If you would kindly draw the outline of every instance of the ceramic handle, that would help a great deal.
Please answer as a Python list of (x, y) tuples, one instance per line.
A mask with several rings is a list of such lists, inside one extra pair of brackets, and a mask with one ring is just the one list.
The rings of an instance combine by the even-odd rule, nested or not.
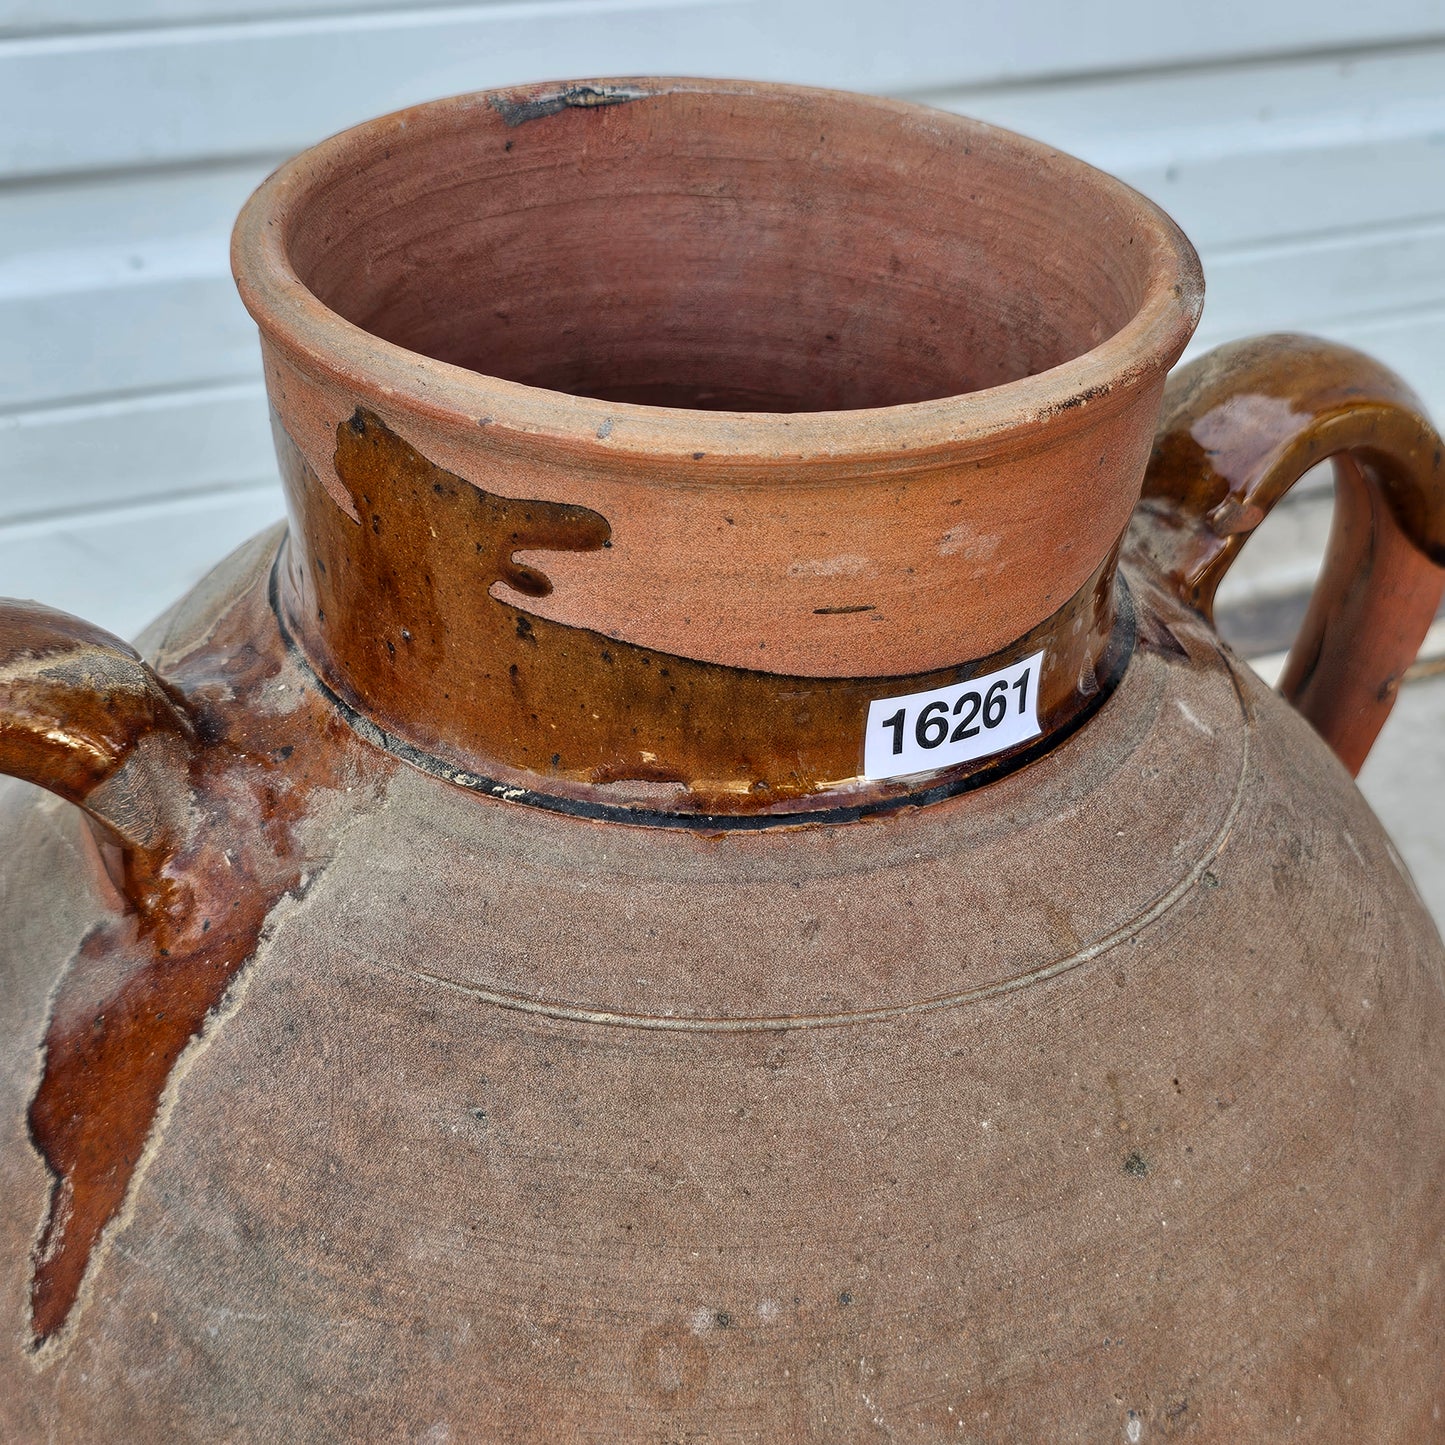
[(1311, 722), (1353, 774), (1358, 772), (1392, 706), (1401, 677), (1415, 658), (1445, 589), (1445, 481), (1441, 440), (1416, 396), (1387, 368), (1351, 348), (1305, 336), (1272, 335), (1223, 346), (1171, 375), (1141, 503), (1131, 526), (1131, 546), (1149, 555), (1186, 603), (1211, 619), (1216, 587), (1250, 535), (1296, 480), (1322, 459), (1334, 458), (1337, 501), (1323, 569), (1281, 679), (1280, 690)]
[(188, 764), (196, 744), (194, 725), (181, 698), (122, 640), (81, 620), (32, 602), (0, 600), (0, 772), (32, 782), (82, 808), (99, 826), (101, 839), (119, 845), (125, 861), (119, 883), (144, 917), (174, 906), (177, 884), (166, 876), (166, 866), (184, 846), (189, 820)]

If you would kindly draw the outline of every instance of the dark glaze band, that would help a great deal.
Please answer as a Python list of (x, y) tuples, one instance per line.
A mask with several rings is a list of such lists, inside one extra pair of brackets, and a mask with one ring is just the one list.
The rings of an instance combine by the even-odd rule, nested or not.
[[(612, 533), (608, 519), (583, 506), (497, 496), (430, 461), (373, 413), (359, 409), (336, 427), (335, 470), (353, 505), (345, 508), (307, 476), (301, 454), (278, 432), (291, 497), (304, 499), (273, 579), (277, 615), (312, 671), (350, 712), (366, 720), (398, 755), (431, 760), (428, 769), (500, 796), (567, 799), (567, 810), (648, 822), (676, 816), (690, 824), (739, 814), (775, 819), (827, 809), (869, 810), (916, 796), (919, 780), (863, 781), (863, 744), (870, 701), (943, 688), (1044, 651), (1037, 687), (1037, 718), (1044, 744), (1094, 706), (1128, 651), (1128, 628), (1116, 629), (1115, 552), (1050, 616), (991, 656), (913, 676), (799, 677), (677, 656), (537, 615), (512, 600), (547, 595), (546, 553), (605, 549)], [(948, 785), (1012, 758), (1012, 751), (950, 769)]]
[[(1123, 679), (1137, 638), (1136, 611), (1128, 584), (1110, 563), (1107, 574), (1112, 624), (1089, 680), (1093, 687), (1076, 691), (1072, 707), (1054, 710), (1036, 738), (993, 756), (933, 773), (882, 782), (850, 781), (844, 785), (750, 811), (709, 811), (693, 796), (682, 792), (671, 807), (619, 799), (613, 789), (556, 777), (544, 777), (494, 765), (482, 771), (427, 750), (377, 722), (345, 698), (317, 672), (291, 632), (279, 600), (279, 579), (285, 551), (284, 543), (271, 574), (271, 602), (283, 641), (319, 691), (362, 739), (430, 775), (491, 797), (566, 815), (651, 827), (685, 828), (700, 831), (758, 831), (775, 827), (845, 823), (907, 807), (921, 807), (980, 788), (1028, 765), (1057, 747), (1093, 717)], [(1039, 649), (1043, 635), (1055, 630), (1062, 614), (1076, 611), (1072, 604), (997, 656), (951, 670), (938, 687), (995, 669)], [(921, 690), (918, 679), (869, 679), (861, 690), (854, 738), (860, 770), (868, 701), (874, 696)], [(777, 678), (776, 683), (817, 685), (835, 680)]]

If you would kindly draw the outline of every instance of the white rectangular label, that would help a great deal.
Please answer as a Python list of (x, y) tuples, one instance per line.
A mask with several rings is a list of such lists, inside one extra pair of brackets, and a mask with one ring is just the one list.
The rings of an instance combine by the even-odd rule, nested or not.
[(1042, 650), (1003, 669), (934, 690), (870, 701), (865, 742), (864, 777), (874, 781), (939, 769), (992, 755), (1040, 735), (1041, 729), (1037, 719), (1038, 682), (1044, 656)]

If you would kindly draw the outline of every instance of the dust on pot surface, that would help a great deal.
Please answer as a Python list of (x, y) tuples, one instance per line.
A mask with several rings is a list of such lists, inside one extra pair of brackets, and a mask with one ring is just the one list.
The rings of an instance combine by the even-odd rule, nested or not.
[[(1194, 252), (1167, 218), (1119, 183), (1040, 145), (962, 118), (860, 97), (735, 82), (633, 79), (543, 86), (440, 101), (357, 127), (280, 169), (237, 225), (236, 274), (259, 325), (291, 520), (226, 561), (134, 648), (37, 604), (0, 603), (0, 770), (37, 785), (0, 794), (0, 1437), (7, 1439), (984, 1440), (1440, 1439), (1445, 1308), (1445, 959), (1434, 927), (1353, 781), (1445, 588), (1445, 499), (1438, 436), (1401, 380), (1347, 347), (1287, 336), (1227, 346), (1167, 378), (1201, 304)], [(1217, 581), (1279, 495), (1327, 455), (1340, 479), (1332, 552), (1278, 697), (1221, 646), (1210, 616)]]

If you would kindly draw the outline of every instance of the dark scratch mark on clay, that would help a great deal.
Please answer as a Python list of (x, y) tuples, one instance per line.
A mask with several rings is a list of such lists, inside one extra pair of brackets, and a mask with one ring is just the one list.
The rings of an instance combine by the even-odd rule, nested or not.
[(494, 94), (489, 97), (490, 103), (509, 127), (516, 127), (531, 121), (554, 115), (568, 109), (588, 109), (618, 105), (646, 97), (651, 93), (635, 86), (601, 86), (573, 85), (558, 91), (537, 95)]

